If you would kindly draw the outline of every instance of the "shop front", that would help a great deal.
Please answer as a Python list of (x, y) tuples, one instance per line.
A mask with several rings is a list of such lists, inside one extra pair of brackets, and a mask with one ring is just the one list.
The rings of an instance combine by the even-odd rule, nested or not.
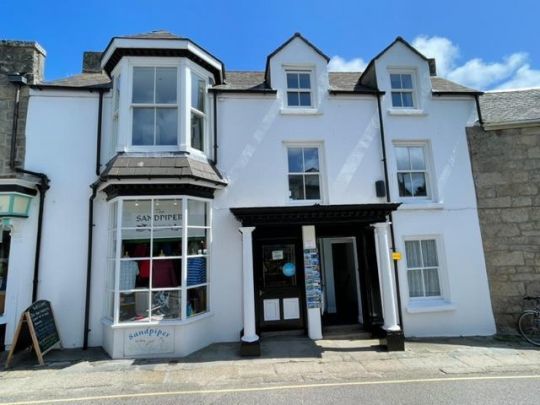
[(268, 207), (234, 208), (230, 210), (242, 224), (243, 248), (244, 329), (242, 339), (242, 352), (247, 355), (256, 355), (260, 351), (258, 344), (260, 334), (269, 331), (283, 330), (305, 333), (314, 340), (323, 338), (325, 326), (339, 324), (356, 324), (376, 336), (395, 334), (402, 334), (399, 325), (395, 279), (391, 256), (390, 228), (386, 217), (400, 204), (363, 204), (295, 207)]

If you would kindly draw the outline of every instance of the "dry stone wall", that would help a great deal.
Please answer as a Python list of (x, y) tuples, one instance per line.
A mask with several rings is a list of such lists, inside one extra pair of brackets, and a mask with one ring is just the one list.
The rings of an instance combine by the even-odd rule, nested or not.
[(476, 189), (480, 222), (493, 307), (498, 333), (516, 333), (516, 320), (524, 306), (522, 297), (526, 295), (540, 295), (540, 126), (536, 127), (485, 131), (478, 126), (467, 129), (473, 172)]

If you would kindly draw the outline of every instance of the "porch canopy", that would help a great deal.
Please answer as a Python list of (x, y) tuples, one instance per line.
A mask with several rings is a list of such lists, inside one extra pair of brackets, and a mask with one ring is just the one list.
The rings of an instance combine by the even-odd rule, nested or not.
[(256, 207), (231, 208), (230, 210), (241, 223), (243, 227), (252, 226), (303, 225), (308, 224), (312, 225), (325, 224), (368, 224), (382, 222), (386, 222), (386, 218), (390, 213), (398, 208), (401, 203), (379, 203), (375, 204), (328, 205), (296, 206)]

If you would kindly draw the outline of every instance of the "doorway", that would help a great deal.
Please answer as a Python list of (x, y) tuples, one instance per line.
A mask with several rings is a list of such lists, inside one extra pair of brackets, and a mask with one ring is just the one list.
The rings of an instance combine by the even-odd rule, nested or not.
[(320, 243), (323, 283), (323, 322), (324, 326), (355, 324), (364, 325), (362, 303), (356, 241), (354, 237), (320, 239)]

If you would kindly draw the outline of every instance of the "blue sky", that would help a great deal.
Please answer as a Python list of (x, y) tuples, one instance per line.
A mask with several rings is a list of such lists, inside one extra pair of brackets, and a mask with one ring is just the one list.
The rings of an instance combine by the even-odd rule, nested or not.
[(482, 89), (540, 87), (540, 31), (539, 26), (540, 2), (535, 0), (516, 0), (512, 2), (493, 0), (411, 1), (383, 0), (361, 1), (285, 0), (191, 1), (95, 0), (84, 2), (50, 0), (46, 1), (27, 0), (24, 4), (5, 2), (0, 13), (0, 39), (36, 40), (47, 50), (46, 79), (51, 80), (80, 72), (82, 51), (87, 50), (103, 50), (112, 36), (164, 29), (190, 38), (223, 60), (228, 70), (263, 70), (267, 55), (295, 32), (299, 31), (333, 59), (330, 66), (335, 70), (358, 70), (397, 36), (401, 35), (429, 56), (437, 58), (440, 74), (466, 85)]

